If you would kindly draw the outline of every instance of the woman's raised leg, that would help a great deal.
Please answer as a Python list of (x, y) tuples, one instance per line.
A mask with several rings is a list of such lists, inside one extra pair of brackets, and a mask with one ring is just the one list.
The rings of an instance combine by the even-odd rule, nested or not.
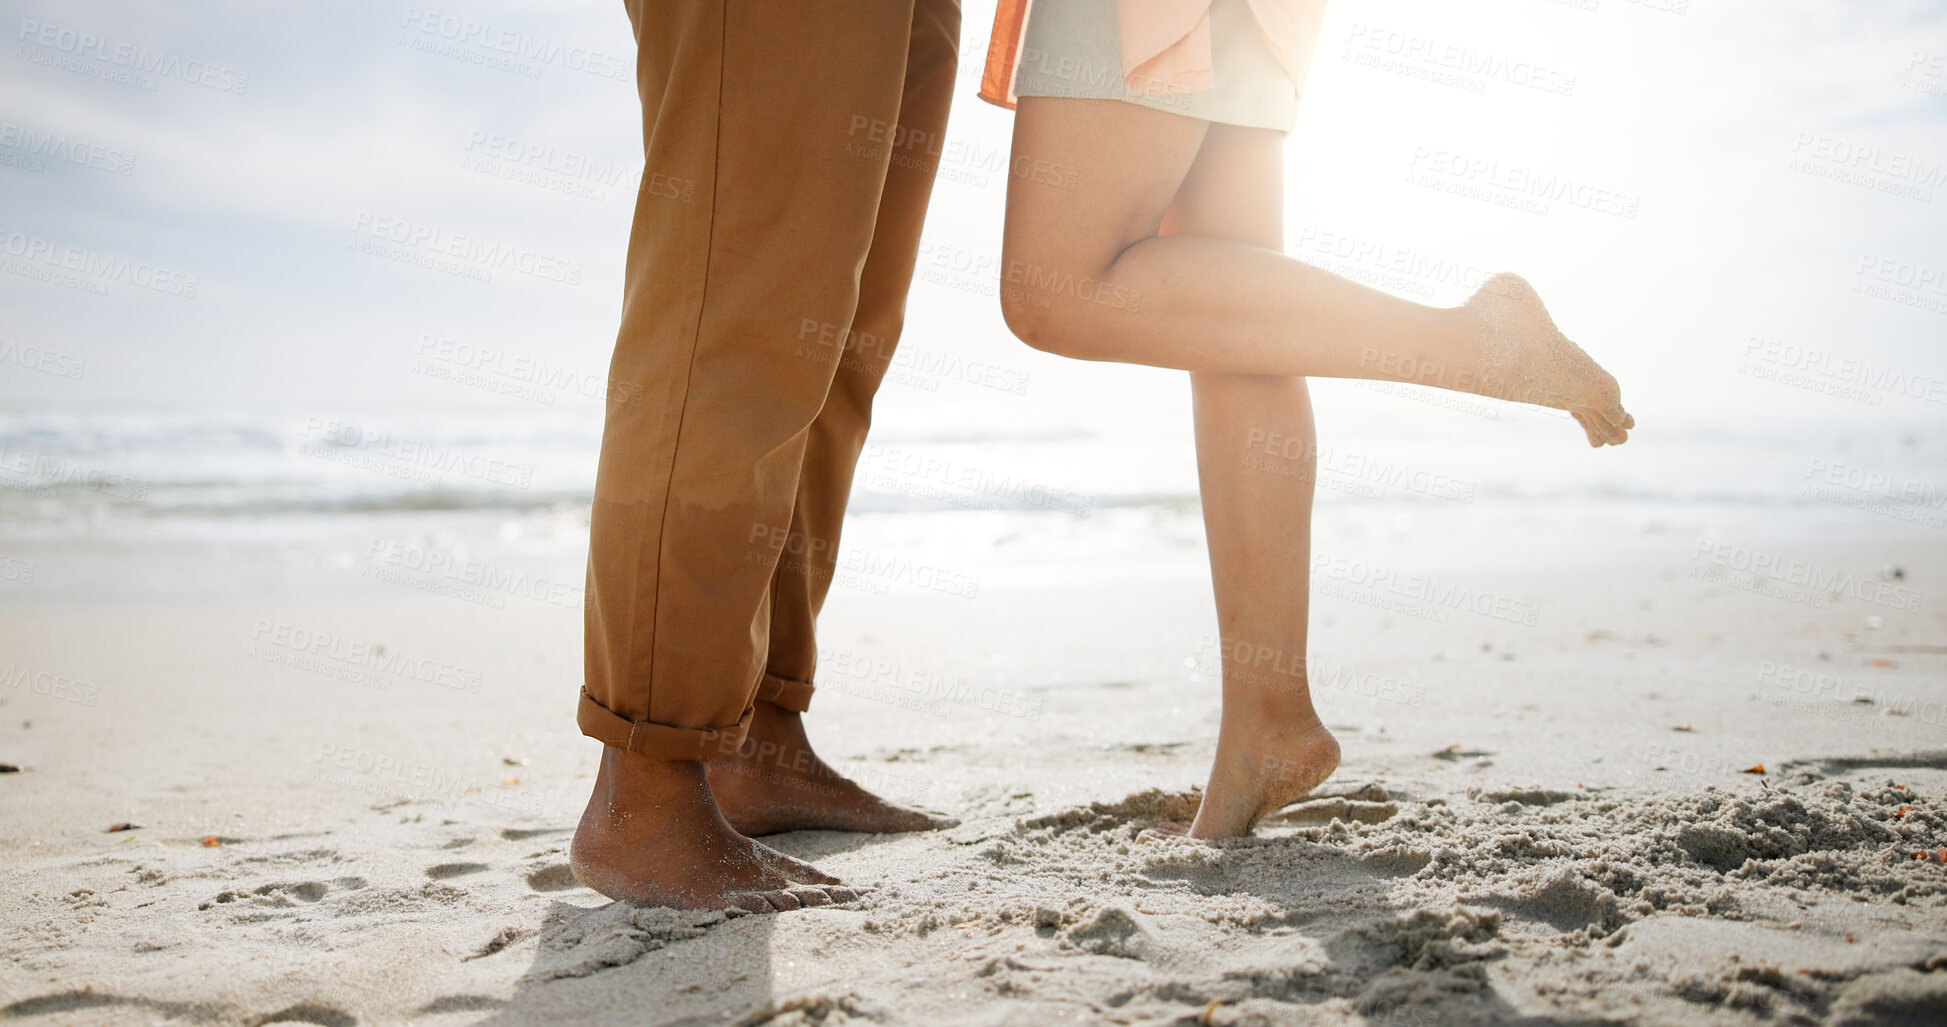
[(1357, 378), (1417, 383), (1549, 406), (1576, 414), (1593, 445), (1621, 443), (1634, 420), (1623, 410), (1615, 380), (1557, 330), (1533, 290), (1516, 275), (1496, 275), (1459, 308), (1430, 308), (1361, 285), (1258, 244), (1202, 235), (1158, 235), (1161, 219), (1201, 146), (1207, 123), (1118, 101), (1021, 97), (1016, 118), (1002, 262), (1001, 306), (1012, 331), (1033, 346), (1077, 358), (1126, 362), (1208, 373)]

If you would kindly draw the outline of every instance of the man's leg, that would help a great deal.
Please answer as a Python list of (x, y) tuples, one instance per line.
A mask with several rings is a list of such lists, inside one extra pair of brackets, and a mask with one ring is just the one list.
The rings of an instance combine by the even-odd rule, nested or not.
[(570, 856), (579, 878), (610, 896), (663, 905), (787, 908), (836, 896), (813, 886), (831, 878), (752, 842), (729, 827), (712, 799), (700, 760), (740, 745), (752, 716), (767, 646), (772, 575), (780, 550), (767, 543), (788, 533), (807, 436), (830, 388), (834, 368), (796, 355), (803, 320), (850, 326), (858, 299), (857, 271), (870, 249), (887, 163), (843, 152), (847, 129), (860, 118), (891, 123), (900, 107), (911, 22), (910, 4), (892, 0), (794, 6), (757, 0), (627, 1), (638, 44), (638, 80), (644, 111), (645, 166), (628, 253), (624, 303), (592, 513), (586, 616), (586, 681), (577, 718), (583, 732), (605, 743), (600, 772)]
[(858, 308), (850, 332), (806, 318), (798, 330), (807, 359), (830, 359), (839, 365), (833, 384), (808, 438), (785, 552), (773, 577), (768, 662), (747, 739), (736, 755), (709, 763), (711, 786), (729, 822), (748, 835), (809, 828), (885, 832), (950, 827), (955, 821), (887, 802), (834, 771), (812, 751), (800, 716), (810, 701), (817, 654), (814, 626), (835, 572), (838, 540), (857, 462), (866, 436), (873, 396), (890, 363), (900, 332), (955, 82), (960, 13), (958, 0), (920, 0), (915, 4), (906, 78), (896, 126), (860, 120), (850, 125), (842, 148), (859, 160), (890, 160), (870, 250), (860, 277)]

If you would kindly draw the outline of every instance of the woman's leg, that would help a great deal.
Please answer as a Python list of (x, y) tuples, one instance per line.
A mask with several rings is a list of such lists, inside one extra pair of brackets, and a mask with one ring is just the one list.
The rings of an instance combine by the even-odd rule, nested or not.
[(1549, 406), (1574, 413), (1594, 445), (1623, 442), (1633, 421), (1622, 408), (1615, 380), (1559, 333), (1527, 283), (1512, 275), (1496, 276), (1460, 308), (1432, 308), (1401, 299), (1292, 259), (1275, 249), (1222, 237), (1157, 235), (1163, 215), (1194, 162), (1208, 124), (1121, 101), (1021, 97), (1016, 119), (1003, 251), (1002, 306), (1011, 330), (1033, 346), (1083, 359), (1110, 360), (1210, 373), (1357, 378), (1411, 382)]
[[(1306, 671), (1311, 516), (1316, 464), (1315, 430), (1305, 380), (1299, 377), (1197, 373), (1191, 375), (1202, 506), (1216, 598), (1222, 667), (1222, 717), (1215, 760), (1191, 835), (1212, 839), (1247, 834), (1258, 817), (1304, 795), (1331, 774), (1338, 764), (1339, 748), (1312, 708)], [(1282, 139), (1271, 131), (1212, 124), (1160, 228), (1167, 236), (1223, 239), (1276, 252), (1282, 250)]]

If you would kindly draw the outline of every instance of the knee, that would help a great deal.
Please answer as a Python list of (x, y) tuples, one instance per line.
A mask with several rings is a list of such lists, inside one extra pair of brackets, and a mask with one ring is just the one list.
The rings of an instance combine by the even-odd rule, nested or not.
[(1017, 284), (1011, 284), (1003, 277), (1000, 286), (1001, 312), (1005, 323), (1014, 336), (1032, 348), (1045, 352), (1061, 354), (1064, 334), (1053, 305), (1052, 298)]
[(1044, 282), (1012, 281), (1004, 277), (999, 285), (1003, 319), (1011, 332), (1024, 343), (1039, 351), (1077, 359), (1103, 359), (1093, 344), (1100, 327), (1092, 311), (1059, 288)]

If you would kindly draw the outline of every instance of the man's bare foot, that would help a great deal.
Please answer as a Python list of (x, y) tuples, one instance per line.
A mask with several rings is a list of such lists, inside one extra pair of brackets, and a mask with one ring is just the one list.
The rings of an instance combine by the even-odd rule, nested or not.
[(1635, 422), (1622, 406), (1618, 382), (1557, 328), (1534, 288), (1517, 274), (1503, 273), (1490, 276), (1462, 308), (1475, 315), (1480, 331), (1480, 394), (1568, 411), (1582, 425), (1592, 446), (1623, 443)]
[(741, 908), (761, 913), (850, 901), (868, 889), (851, 888), (814, 867), (755, 842), (734, 830), (713, 801), (701, 761), (653, 760), (605, 746), (593, 792), (570, 846), (570, 867), (578, 881), (607, 897), (646, 905), (693, 909)]
[(708, 781), (727, 822), (746, 836), (815, 829), (881, 833), (932, 830), (957, 825), (957, 820), (892, 803), (875, 795), (831, 768), (811, 749), (800, 714), (766, 702), (758, 702), (743, 746), (736, 754), (708, 761)]
[(1227, 707), (1209, 780), (1195, 819), (1188, 831), (1189, 837), (1211, 839), (1248, 835), (1260, 818), (1310, 793), (1338, 767), (1341, 746), (1312, 712), (1283, 715), (1252, 713), (1247, 715)]

